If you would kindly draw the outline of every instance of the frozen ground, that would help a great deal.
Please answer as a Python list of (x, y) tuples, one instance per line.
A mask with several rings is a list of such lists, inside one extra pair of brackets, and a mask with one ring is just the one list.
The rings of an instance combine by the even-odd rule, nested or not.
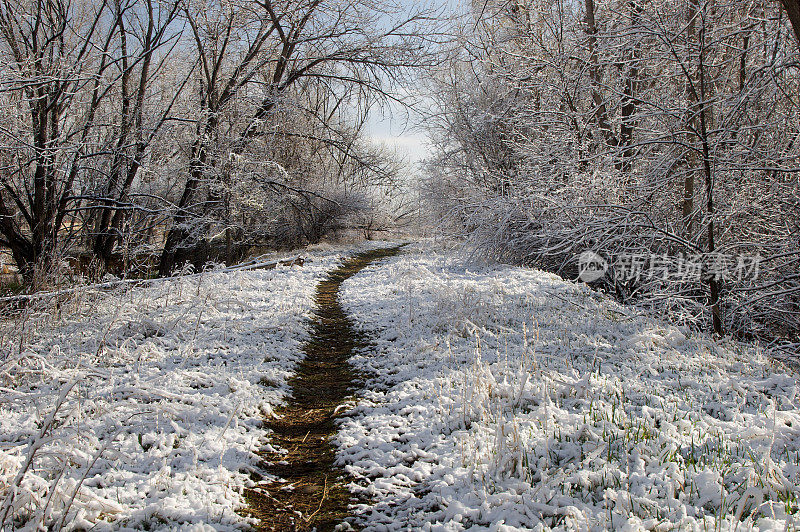
[(352, 360), (359, 369), (371, 371), (370, 391), (348, 412), (337, 439), (339, 462), (358, 479), (350, 487), (375, 503), (356, 508), (367, 530), (444, 530), (612, 529), (645, 530), (795, 529), (800, 521), (800, 416), (797, 375), (773, 364), (755, 347), (733, 342), (713, 343), (709, 338), (642, 317), (585, 287), (539, 271), (518, 268), (467, 266), (454, 255), (418, 245), (387, 264), (370, 267), (343, 285), (343, 305), (360, 327), (374, 334), (376, 348)]
[(62, 522), (72, 529), (221, 530), (239, 528), (247, 522), (237, 511), (244, 505), (240, 492), (249, 479), (248, 470), (257, 464), (255, 453), (267, 435), (260, 422), (287, 393), (286, 381), (298, 359), (316, 282), (352, 249), (305, 252), (305, 266), (264, 271), (216, 272), (159, 282), (150, 287), (105, 293), (74, 295), (59, 309), (35, 306), (14, 321), (3, 323), (0, 359), (0, 522), (35, 531), (42, 525), (57, 529)]
[[(800, 489), (800, 416), (797, 375), (772, 364), (756, 347), (732, 342), (718, 343), (639, 315), (580, 285), (535, 270), (467, 265), (455, 254), (415, 244), (398, 257), (372, 266), (343, 284), (343, 305), (358, 325), (374, 336), (375, 346), (353, 359), (355, 366), (372, 374), (365, 397), (347, 408), (336, 441), (340, 463), (358, 479), (350, 487), (370, 501), (354, 508), (368, 530), (687, 529), (795, 529)], [(246, 527), (241, 494), (267, 435), (260, 422), (286, 396), (286, 381), (298, 359), (316, 282), (354, 249), (318, 250), (306, 254), (305, 266), (264, 271), (212, 272), (124, 291), (73, 294), (58, 308), (36, 307), (0, 328), (0, 519), (12, 519), (16, 528), (58, 527), (62, 520), (71, 529), (225, 530)]]

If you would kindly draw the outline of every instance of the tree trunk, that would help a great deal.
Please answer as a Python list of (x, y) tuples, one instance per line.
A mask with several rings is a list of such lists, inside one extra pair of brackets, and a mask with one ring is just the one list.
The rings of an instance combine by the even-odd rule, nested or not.
[[(694, 210), (695, 178), (694, 174), (695, 162), (695, 152), (690, 150), (686, 155), (686, 171), (683, 184), (682, 219), (686, 233), (686, 239), (691, 242), (694, 238)], [(687, 49), (689, 53), (688, 62), (692, 63), (693, 48), (696, 38), (697, 0), (693, 0), (688, 3), (687, 16), (686, 37)], [(684, 81), (689, 105), (686, 120), (686, 126), (687, 132), (696, 127), (696, 123), (698, 100), (697, 94), (693, 86), (693, 81), (690, 77)]]
[[(697, 129), (696, 133), (701, 143), (703, 163), (703, 170), (706, 198), (707, 234), (707, 251), (710, 259), (713, 260), (713, 255), (716, 251), (714, 218), (715, 214), (714, 193), (714, 177), (709, 133), (710, 127), (709, 121), (714, 121), (710, 117), (712, 109), (709, 108), (709, 87), (706, 81), (705, 50), (705, 40), (706, 22), (704, 18), (699, 30), (694, 36), (697, 43), (697, 75), (694, 81), (696, 85), (689, 93), (694, 95), (695, 110), (692, 114), (696, 117)], [(715, 271), (706, 271), (707, 281), (709, 287), (710, 297), (709, 303), (712, 317), (712, 324), (713, 332), (719, 335), (723, 334), (723, 330), (720, 306), (720, 284)], [(690, 15), (694, 20), (699, 13), (699, 0), (690, 0)]]
[[(623, 93), (622, 97), (620, 135), (621, 160), (619, 167), (626, 180), (626, 189), (630, 184), (630, 176), (633, 158), (635, 151), (633, 147), (634, 121), (636, 110), (636, 95), (639, 72), (638, 64), (639, 56), (638, 44), (634, 44), (627, 59), (629, 63), (627, 69), (623, 86)], [(632, 27), (636, 27), (639, 21), (641, 8), (634, 0), (628, 4)]]
[(800, 46), (800, 0), (781, 0), (781, 3), (786, 12), (791, 24), (799, 46)]
[(595, 7), (594, 0), (585, 0), (585, 18), (586, 30), (590, 55), (590, 61), (589, 72), (592, 88), (591, 94), (594, 107), (594, 111), (593, 116), (601, 131), (608, 145), (614, 147), (619, 145), (618, 139), (615, 137), (609, 120), (607, 108), (604, 100), (599, 91), (602, 82), (599, 61), (599, 55), (597, 49), (597, 35), (598, 31), (596, 23)]
[(169, 276), (177, 266), (181, 266), (189, 259), (197, 239), (187, 225), (191, 220), (195, 210), (191, 204), (195, 199), (195, 194), (203, 182), (208, 161), (208, 142), (216, 131), (217, 124), (216, 113), (211, 112), (209, 117), (193, 146), (189, 174), (182, 196), (177, 206), (178, 210), (174, 216), (172, 226), (168, 232), (162, 253), (159, 266), (159, 276)]

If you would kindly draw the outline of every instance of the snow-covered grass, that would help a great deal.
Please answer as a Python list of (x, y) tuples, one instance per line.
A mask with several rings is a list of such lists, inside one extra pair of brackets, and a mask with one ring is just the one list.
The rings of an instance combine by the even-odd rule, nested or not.
[(720, 342), (643, 316), (586, 287), (543, 272), (523, 268), (469, 266), (453, 254), (420, 245), (382, 265), (370, 267), (343, 285), (343, 305), (360, 327), (374, 335), (375, 347), (352, 359), (357, 368), (371, 372), (370, 390), (349, 412), (336, 439), (339, 462), (357, 478), (350, 488), (373, 501), (356, 508), (367, 530), (460, 530), (595, 529), (663, 530), (794, 529), (800, 521), (800, 416), (797, 375), (771, 362), (757, 347), (729, 341)]
[(222, 530), (242, 527), (248, 520), (237, 512), (244, 504), (241, 493), (258, 461), (255, 453), (268, 436), (261, 419), (285, 398), (287, 379), (299, 357), (316, 282), (350, 250), (319, 249), (306, 255), (305, 266), (238, 272), (211, 271), (198, 276), (160, 281), (146, 288), (118, 289), (97, 296), (78, 292), (58, 307), (33, 305), (13, 320), (2, 322), (0, 366), (0, 526), (33, 530), (43, 527), (77, 529)]

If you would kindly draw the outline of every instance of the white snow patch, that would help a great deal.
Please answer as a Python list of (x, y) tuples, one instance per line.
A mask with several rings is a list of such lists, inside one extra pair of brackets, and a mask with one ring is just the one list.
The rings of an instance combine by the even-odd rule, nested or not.
[(244, 506), (242, 493), (259, 461), (254, 452), (265, 445), (268, 434), (261, 421), (288, 393), (286, 382), (300, 356), (316, 283), (353, 249), (319, 247), (305, 255), (305, 265), (267, 270), (227, 272), (213, 271), (194, 277), (165, 280), (146, 288), (119, 289), (97, 296), (77, 294), (57, 309), (32, 307), (12, 321), (2, 322), (0, 361), (0, 520), (24, 531), (59, 527), (62, 520), (67, 529), (232, 530), (247, 525), (248, 520), (236, 512)]
[(418, 246), (398, 257), (369, 267), (343, 284), (343, 304), (360, 328), (372, 334), (376, 345), (351, 360), (358, 369), (371, 373), (370, 391), (345, 415), (337, 439), (339, 463), (356, 478), (350, 489), (371, 500), (355, 508), (367, 530), (559, 530), (780, 529), (796, 525), (800, 487), (800, 417), (797, 375), (772, 363), (756, 346), (728, 341), (721, 342), (643, 317), (590, 289), (539, 271), (521, 268), (466, 266), (456, 255)]

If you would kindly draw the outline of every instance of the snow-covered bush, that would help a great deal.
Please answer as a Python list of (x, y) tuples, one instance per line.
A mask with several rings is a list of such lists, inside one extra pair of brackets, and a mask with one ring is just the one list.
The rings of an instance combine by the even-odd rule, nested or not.
[(487, 4), (463, 30), (464, 54), (442, 65), (431, 78), (436, 111), (428, 122), (437, 148), (428, 165), (427, 208), (444, 233), (460, 236), (472, 251), (492, 260), (533, 265), (576, 278), (579, 255), (590, 250), (612, 263), (623, 257), (661, 258), (676, 263), (694, 254), (709, 262), (721, 254), (735, 261), (746, 256), (761, 258), (758, 276), (719, 279), (714, 275), (637, 278), (605, 277), (605, 288), (621, 298), (660, 311), (675, 321), (719, 332), (796, 342), (800, 333), (797, 274), (800, 257), (796, 228), (798, 224), (796, 168), (800, 151), (797, 141), (796, 106), (786, 89), (796, 62), (796, 43), (784, 37), (788, 27), (778, 5), (753, 11), (747, 2), (731, 2), (722, 7), (707, 1), (679, 4), (656, 0), (641, 2)]

